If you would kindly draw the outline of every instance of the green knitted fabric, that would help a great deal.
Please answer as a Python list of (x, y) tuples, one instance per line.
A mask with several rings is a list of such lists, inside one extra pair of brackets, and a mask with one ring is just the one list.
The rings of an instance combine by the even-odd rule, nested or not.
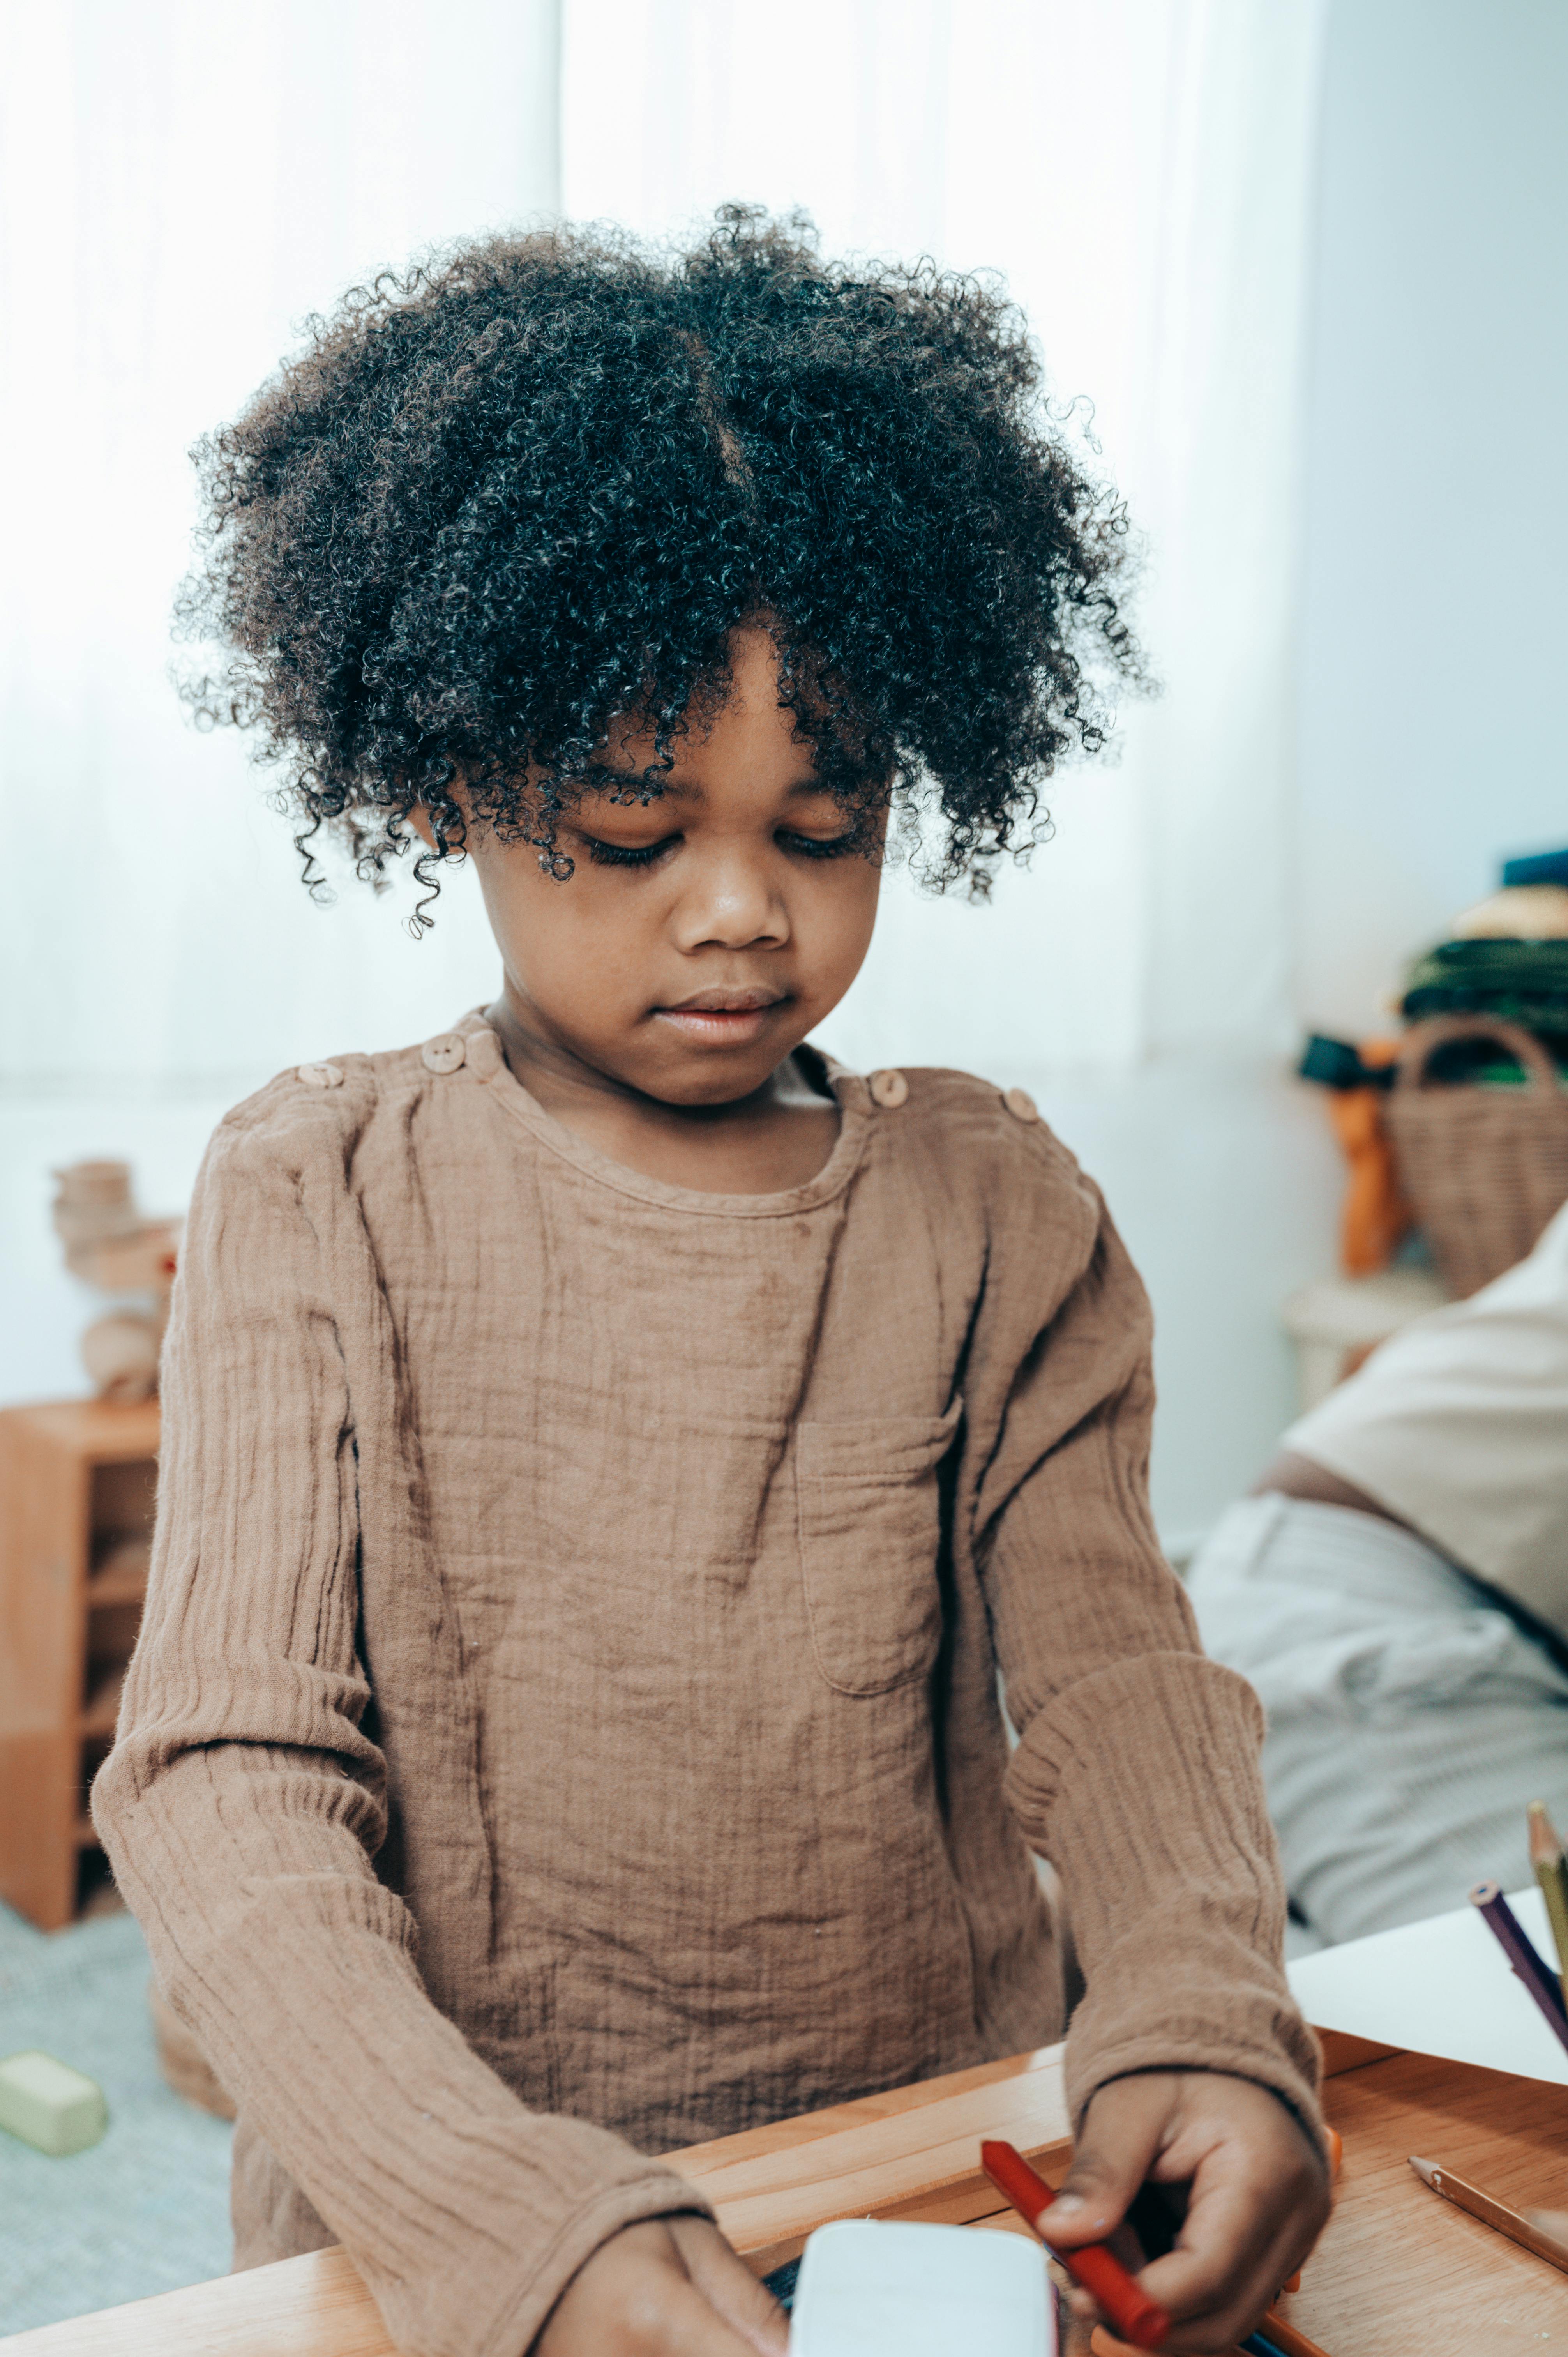
[(1444, 942), (1416, 961), (1410, 971), (1401, 1012), (1412, 1023), (1443, 1014), (1490, 1015), (1515, 1022), (1537, 1033), (1568, 1035), (1568, 938), (1534, 941), (1487, 938)]

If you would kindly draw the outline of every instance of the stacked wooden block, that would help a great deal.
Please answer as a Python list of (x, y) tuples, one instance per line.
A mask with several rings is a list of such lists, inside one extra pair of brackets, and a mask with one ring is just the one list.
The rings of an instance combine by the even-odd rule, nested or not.
[(96, 1841), (87, 1810), (88, 1788), (113, 1739), (123, 1678), (140, 1621), (153, 1518), (159, 1426), (157, 1404), (78, 1401), (0, 1410), (0, 1897), (43, 1929), (59, 1929), (74, 1916)]

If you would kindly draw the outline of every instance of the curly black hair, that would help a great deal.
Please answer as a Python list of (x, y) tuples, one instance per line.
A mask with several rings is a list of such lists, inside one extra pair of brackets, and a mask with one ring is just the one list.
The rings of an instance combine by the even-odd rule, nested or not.
[(851, 811), (897, 804), (908, 832), (929, 813), (924, 873), (984, 890), (996, 862), (1042, 833), (1038, 786), (1068, 749), (1099, 750), (1111, 720), (1107, 690), (1143, 673), (1117, 595), (1129, 548), (1125, 509), (1077, 456), (1041, 395), (1039, 364), (1019, 314), (986, 284), (934, 268), (824, 262), (809, 221), (730, 206), (692, 252), (651, 250), (616, 231), (564, 230), (481, 242), (353, 291), (234, 422), (197, 446), (207, 504), (202, 562), (179, 594), (179, 634), (224, 645), (219, 673), (185, 683), (199, 718), (254, 725), (261, 757), (284, 763), (307, 882), (321, 883), (312, 844), (324, 824), (345, 835), (366, 877), (410, 847), (410, 812), (426, 807), (442, 856), (463, 847), (466, 818), (537, 845), (546, 868), (566, 875), (554, 820), (595, 772), (617, 715), (651, 729), (658, 755), (637, 790), (654, 796), (675, 738), (725, 694), (727, 637), (743, 619), (761, 619), (779, 647), (781, 696), (825, 781)]

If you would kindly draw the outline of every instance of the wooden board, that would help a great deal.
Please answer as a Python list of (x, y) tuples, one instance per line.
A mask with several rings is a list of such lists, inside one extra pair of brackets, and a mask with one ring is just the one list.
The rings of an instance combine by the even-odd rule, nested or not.
[[(1568, 2089), (1326, 2036), (1326, 2110), (1345, 2138), (1346, 2162), (1334, 2218), (1284, 2313), (1335, 2357), (1549, 2357), (1568, 2340), (1568, 2279), (1427, 2191), (1406, 2166), (1411, 2151), (1446, 2162), (1512, 2203), (1562, 2206), (1568, 2183)], [(1044, 2174), (1059, 2179), (1069, 2155), (1059, 2047), (677, 2152), (669, 2158), (714, 2201), (725, 2230), (760, 2271), (793, 2251), (814, 2224), (845, 2214), (960, 2219), (978, 2225), (1015, 2226), (975, 2167), (979, 2135), (1001, 2132), (1036, 2156)], [(394, 2357), (374, 2305), (345, 2253), (332, 2249), (0, 2341), (17, 2357)]]
[(1443, 2162), (1510, 2207), (1568, 2207), (1568, 2089), (1555, 2084), (1404, 2053), (1333, 2079), (1327, 2087), (1327, 2112), (1344, 2139), (1345, 2158), (1335, 2213), (1294, 2296), (1282, 2303), (1282, 2313), (1337, 2357), (1445, 2357), (1474, 2350), (1490, 2357), (1556, 2357), (1568, 2344), (1568, 2277), (1422, 2186), (1407, 2163), (1412, 2154)]
[(964, 2223), (985, 2216), (997, 2207), (995, 2191), (978, 2166), (978, 2142), (986, 2135), (1004, 2136), (1033, 2159), (1047, 2178), (1060, 2179), (1071, 2152), (1060, 2045), (862, 2104), (834, 2107), (815, 2116), (815, 2134), (800, 2136), (813, 2121), (781, 2124), (797, 2134), (776, 2141), (778, 2130), (762, 2129), (671, 2155), (671, 2163), (712, 2202), (725, 2235), (759, 2275), (798, 2255), (809, 2233), (830, 2218), (877, 2216)]

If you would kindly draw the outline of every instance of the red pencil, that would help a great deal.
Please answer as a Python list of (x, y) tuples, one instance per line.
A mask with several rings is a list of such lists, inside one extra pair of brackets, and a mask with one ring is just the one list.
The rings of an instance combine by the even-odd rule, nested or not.
[(1042, 2220), (1057, 2195), (1008, 2141), (986, 2139), (981, 2145), (982, 2168), (1011, 2204), (1047, 2244), (1075, 2281), (1091, 2293), (1119, 2336), (1142, 2349), (1155, 2349), (1172, 2330), (1170, 2316), (1146, 2294), (1104, 2244), (1057, 2251), (1044, 2233)]

